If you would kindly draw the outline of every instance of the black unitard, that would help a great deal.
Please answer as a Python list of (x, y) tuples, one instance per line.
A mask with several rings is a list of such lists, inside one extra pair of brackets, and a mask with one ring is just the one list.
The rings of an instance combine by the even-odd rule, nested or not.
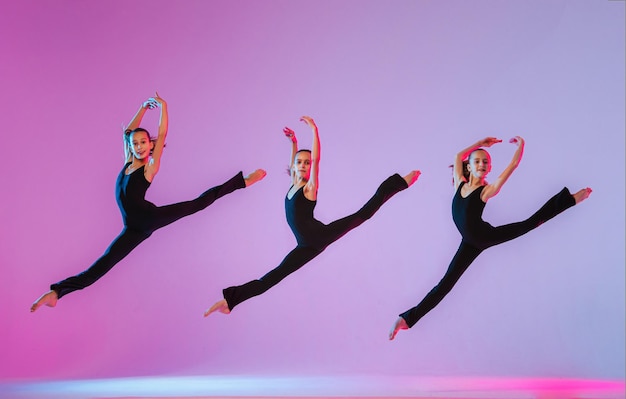
[(481, 197), (484, 186), (477, 188), (464, 199), (461, 195), (461, 188), (466, 183), (462, 182), (459, 187), (453, 199), (452, 206), (453, 219), (462, 237), (462, 241), (443, 278), (426, 296), (419, 304), (400, 315), (410, 328), (414, 325), (446, 296), (469, 266), (481, 252), (488, 248), (518, 237), (532, 230), (575, 204), (575, 200), (566, 187), (546, 202), (536, 213), (524, 221), (495, 227), (482, 220), (482, 215), (485, 205)]
[(291, 198), (285, 197), (285, 208), (287, 221), (297, 239), (297, 246), (283, 260), (278, 266), (259, 279), (251, 281), (243, 285), (230, 287), (223, 290), (223, 294), (230, 310), (245, 300), (261, 294), (277, 284), (286, 277), (300, 268), (321, 253), (326, 247), (340, 238), (353, 229), (372, 217), (381, 206), (394, 195), (408, 186), (405, 180), (396, 173), (384, 181), (379, 187), (374, 195), (360, 210), (353, 214), (326, 225), (315, 219), (313, 213), (317, 201), (310, 201), (304, 195), (302, 187)]
[(116, 184), (116, 196), (124, 223), (124, 229), (114, 240), (101, 257), (90, 267), (81, 273), (51, 285), (50, 289), (55, 291), (59, 298), (73, 291), (85, 288), (99, 279), (155, 231), (180, 219), (204, 209), (219, 198), (245, 186), (245, 182), (241, 171), (225, 183), (207, 190), (194, 200), (158, 207), (145, 199), (145, 194), (150, 184), (145, 178), (143, 166), (129, 174), (125, 173), (130, 163), (126, 163), (118, 176)]

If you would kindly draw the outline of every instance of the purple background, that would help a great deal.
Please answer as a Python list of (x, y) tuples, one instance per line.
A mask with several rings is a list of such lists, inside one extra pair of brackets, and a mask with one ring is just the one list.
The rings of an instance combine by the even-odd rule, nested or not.
[[(624, 280), (624, 2), (616, 1), (154, 1), (15, 1), (0, 4), (0, 106), (2, 110), (2, 192), (0, 254), (2, 286), (0, 344), (2, 380), (112, 377), (171, 374), (322, 375), (367, 374), (396, 375), (537, 376), (624, 379)], [(122, 228), (114, 196), (114, 181), (123, 163), (120, 129), (155, 88), (170, 104), (170, 131), (160, 171), (146, 197), (158, 205), (189, 199), (241, 170), (266, 169), (269, 176), (256, 186), (235, 192), (202, 212), (157, 232), (94, 286), (63, 298), (55, 309), (43, 308), (31, 315), (27, 308), (51, 283), (81, 271), (97, 258)], [(524, 219), (565, 184), (573, 190), (590, 185), (594, 190), (591, 199), (522, 238), (487, 251), (471, 267), (448, 298), (414, 328), (388, 343), (387, 332), (398, 313), (417, 303), (441, 277), (460, 240), (449, 213), (453, 191), (449, 166), (456, 152), (485, 135), (522, 136), (528, 141), (523, 162), (502, 191), (486, 208), (485, 218), (495, 225)], [(266, 294), (241, 305), (229, 316), (201, 317), (205, 308), (221, 297), (221, 288), (257, 278), (275, 266), (296, 243), (284, 219), (283, 199), (290, 183), (285, 171), (290, 148), (280, 129), (286, 125), (296, 129), (302, 147), (310, 147), (310, 133), (297, 117), (310, 114), (319, 124), (322, 146), (318, 219), (328, 222), (356, 210), (388, 174), (419, 168), (424, 173), (416, 185), (395, 197), (372, 219)], [(505, 143), (492, 148), (494, 178), (508, 163), (515, 147)], [(146, 115), (143, 126), (156, 133), (157, 111)]]

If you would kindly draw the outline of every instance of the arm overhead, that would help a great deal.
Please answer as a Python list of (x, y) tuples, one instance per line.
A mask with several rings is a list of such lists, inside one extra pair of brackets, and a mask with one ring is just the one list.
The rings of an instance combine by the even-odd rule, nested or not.
[(518, 146), (509, 164), (493, 183), (486, 186), (481, 196), (484, 202), (498, 194), (503, 185), (504, 185), (513, 172), (518, 166), (522, 158), (525, 144), (524, 138), (517, 136), (508, 141)]
[(313, 119), (308, 116), (303, 116), (300, 120), (304, 122), (312, 129), (313, 139), (311, 153), (311, 167), (309, 181), (308, 180), (306, 190), (311, 194), (310, 199), (316, 199), (317, 191), (319, 187), (319, 182), (318, 178), (319, 172), (319, 165), (321, 148), (318, 129)]
[(154, 97), (152, 98), (158, 105), (160, 109), (160, 117), (157, 137), (152, 152), (152, 157), (145, 170), (145, 176), (148, 181), (152, 181), (153, 177), (157, 174), (160, 167), (160, 162), (168, 130), (168, 116), (167, 103), (156, 92)]
[(294, 164), (295, 158), (298, 148), (297, 139), (295, 133), (291, 128), (285, 127), (283, 131), (285, 135), (291, 142), (291, 152), (289, 166), (289, 173), (292, 179), (292, 184), (296, 183), (295, 178), (296, 180), (294, 169)]

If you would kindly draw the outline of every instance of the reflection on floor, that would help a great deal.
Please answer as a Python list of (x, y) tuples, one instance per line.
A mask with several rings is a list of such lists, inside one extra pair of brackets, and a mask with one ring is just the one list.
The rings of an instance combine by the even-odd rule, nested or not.
[(187, 398), (191, 399), (214, 398), (310, 398), (369, 398), (463, 398), (498, 399), (624, 399), (626, 386), (624, 381), (578, 380), (568, 379), (515, 378), (403, 377), (364, 376), (354, 377), (295, 377), (192, 376), (188, 377), (152, 377), (88, 380), (8, 383), (0, 384), (0, 399), (50, 399), (159, 398)]

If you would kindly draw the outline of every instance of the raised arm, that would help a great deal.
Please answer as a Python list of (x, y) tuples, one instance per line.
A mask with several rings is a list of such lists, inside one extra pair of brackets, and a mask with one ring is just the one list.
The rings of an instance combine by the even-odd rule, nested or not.
[(160, 162), (168, 130), (168, 116), (167, 103), (156, 93), (152, 99), (154, 100), (160, 109), (160, 117), (157, 137), (153, 147), (151, 159), (145, 169), (145, 176), (148, 181), (152, 181), (153, 177), (157, 174), (160, 167)]
[(509, 164), (493, 183), (488, 185), (484, 188), (481, 197), (485, 203), (488, 199), (498, 194), (503, 185), (504, 185), (513, 172), (518, 166), (522, 158), (525, 144), (524, 138), (517, 136), (509, 140), (509, 142), (517, 145), (517, 148)]
[(464, 149), (456, 155), (454, 163), (454, 185), (455, 191), (461, 183), (466, 181), (464, 174), (464, 162), (469, 156), (472, 152), (482, 147), (489, 147), (495, 144), (503, 141), (493, 137), (487, 137), (481, 140), (480, 140)]
[(321, 147), (319, 137), (318, 129), (313, 119), (308, 116), (303, 116), (299, 119), (304, 122), (312, 129), (313, 137), (311, 152), (311, 164), (310, 175), (306, 190), (310, 193), (309, 199), (315, 200), (319, 186), (319, 182), (318, 178), (319, 172), (319, 166)]
[(124, 148), (125, 162), (130, 162), (132, 159), (132, 154), (131, 150), (130, 143), (129, 133), (133, 130), (139, 127), (144, 116), (146, 111), (153, 108), (157, 106), (157, 103), (151, 98), (144, 102), (129, 123), (123, 130), (123, 142)]
[(295, 133), (292, 129), (287, 127), (283, 128), (283, 132), (287, 138), (291, 141), (291, 153), (288, 171), (292, 179), (292, 184), (295, 184), (295, 174), (294, 167), (295, 157), (298, 150), (297, 139)]

